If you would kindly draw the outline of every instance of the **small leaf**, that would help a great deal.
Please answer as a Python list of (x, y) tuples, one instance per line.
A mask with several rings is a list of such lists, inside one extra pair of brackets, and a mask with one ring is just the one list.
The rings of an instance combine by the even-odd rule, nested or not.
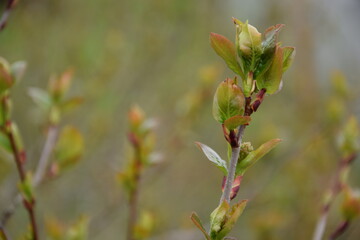
[(16, 83), (18, 83), (22, 78), (25, 72), (27, 65), (25, 61), (20, 61), (13, 63), (11, 66), (11, 74)]
[(200, 228), (200, 230), (204, 235), (207, 240), (211, 240), (210, 236), (207, 233), (201, 222), (200, 218), (198, 216), (194, 211), (191, 216), (191, 219), (192, 221), (199, 230)]
[(41, 89), (32, 87), (30, 89), (29, 87), (28, 93), (29, 95), (35, 103), (36, 104), (41, 108), (44, 110), (49, 110), (52, 105), (52, 101), (50, 95), (45, 91)]
[(236, 170), (236, 175), (243, 175), (245, 172), (247, 170), (253, 165), (260, 159), (273, 149), (277, 144), (281, 142), (281, 140), (279, 139), (273, 139), (263, 144), (258, 148), (255, 150), (251, 152), (242, 160), (238, 163)]
[(65, 126), (62, 130), (60, 134), (59, 139), (56, 145), (54, 150), (55, 158), (61, 169), (68, 167), (74, 164), (82, 157), (84, 149), (84, 142), (83, 138), (81, 134), (75, 127), (69, 126)]
[(155, 218), (153, 214), (151, 212), (147, 211), (143, 211), (140, 216), (135, 227), (134, 228), (133, 234), (136, 240), (146, 239), (149, 238), (149, 237), (153, 231), (155, 226)]
[(54, 78), (56, 77), (51, 78), (49, 84), (49, 91), (51, 96), (55, 102), (59, 102), (64, 96), (67, 92), (71, 84), (73, 76), (74, 71), (72, 69), (66, 70), (68, 71), (63, 72), (59, 78)]
[(347, 121), (340, 135), (338, 140), (340, 149), (342, 150), (344, 156), (350, 155), (354, 153), (359, 150), (359, 135), (360, 131), (358, 122), (355, 116), (351, 116)]
[(7, 153), (11, 153), (13, 152), (12, 149), (9, 139), (4, 133), (5, 132), (0, 131), (0, 147), (6, 151)]
[(74, 97), (70, 99), (63, 102), (60, 106), (61, 112), (67, 113), (73, 111), (75, 109), (84, 102), (84, 99), (81, 97)]
[(344, 191), (345, 191), (345, 196), (342, 205), (341, 209), (343, 215), (346, 220), (352, 220), (357, 217), (360, 216), (360, 191), (351, 189), (348, 187), (346, 187)]
[(247, 124), (251, 121), (251, 117), (247, 116), (242, 116), (238, 115), (230, 118), (224, 121), (224, 123), (225, 127), (229, 130), (231, 130), (235, 129), (241, 125), (243, 125)]
[(220, 83), (216, 91), (213, 102), (213, 116), (218, 122), (222, 123), (226, 120), (232, 117), (239, 115), (243, 115), (244, 111), (245, 103), (245, 99), (244, 95), (242, 91), (236, 84), (236, 79), (231, 79), (229, 78), (224, 81)]
[(196, 145), (201, 149), (208, 159), (212, 162), (226, 175), (227, 175), (227, 169), (226, 162), (212, 149), (208, 146), (199, 142), (195, 142)]
[(275, 55), (271, 65), (267, 71), (262, 75), (257, 78), (256, 84), (258, 89), (262, 89), (264, 88), (266, 89), (266, 93), (271, 94), (272, 94), (276, 93), (280, 86), (283, 70), (283, 49), (278, 45), (276, 48)]
[(244, 75), (240, 66), (237, 60), (236, 51), (234, 44), (229, 40), (225, 37), (221, 35), (215, 33), (211, 33), (210, 36), (210, 43), (212, 47), (215, 51), (225, 62), (229, 68), (237, 74), (243, 77)]
[(294, 47), (284, 47), (283, 50), (283, 72), (285, 72), (291, 65), (295, 57), (296, 52)]

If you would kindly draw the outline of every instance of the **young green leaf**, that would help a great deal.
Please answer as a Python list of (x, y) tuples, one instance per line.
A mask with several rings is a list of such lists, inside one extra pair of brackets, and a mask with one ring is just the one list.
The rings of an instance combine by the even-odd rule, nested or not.
[(195, 142), (196, 145), (201, 149), (208, 159), (212, 162), (226, 175), (227, 175), (227, 169), (226, 162), (212, 149), (208, 146), (199, 142)]
[(236, 175), (243, 175), (245, 172), (247, 170), (253, 165), (260, 159), (273, 149), (277, 144), (281, 142), (281, 140), (279, 139), (273, 139), (263, 144), (258, 148), (256, 150), (252, 151), (242, 160), (237, 164), (236, 173)]
[(214, 97), (213, 104), (213, 116), (218, 122), (222, 123), (226, 120), (234, 116), (243, 115), (244, 111), (245, 103), (245, 98), (243, 93), (241, 89), (236, 84), (236, 79), (227, 78), (226, 80), (219, 84)]
[(295, 56), (296, 52), (294, 47), (284, 47), (283, 50), (283, 72), (285, 72), (291, 65)]
[(11, 87), (14, 83), (14, 81), (10, 73), (10, 68), (9, 64), (6, 60), (6, 59), (0, 57), (0, 93), (4, 92), (5, 91)]
[(34, 197), (34, 191), (32, 181), (32, 176), (29, 172), (26, 176), (24, 181), (19, 183), (19, 189), (21, 194), (25, 200), (29, 203), (30, 203), (33, 201)]
[(219, 34), (214, 33), (210, 33), (210, 43), (212, 47), (215, 51), (225, 62), (229, 68), (237, 74), (243, 77), (244, 75), (240, 66), (237, 60), (236, 51), (234, 44), (229, 40), (225, 37)]
[(204, 235), (206, 239), (207, 240), (211, 240), (210, 236), (207, 233), (201, 222), (200, 218), (198, 216), (194, 211), (191, 216), (191, 219), (192, 221), (195, 225)]
[(351, 116), (346, 123), (339, 137), (339, 146), (342, 151), (344, 156), (352, 154), (357, 151), (359, 150), (359, 137), (360, 131), (358, 122), (355, 116)]
[(218, 207), (211, 213), (210, 218), (210, 236), (212, 240), (219, 240), (223, 239), (219, 237), (219, 233), (221, 232), (224, 225), (227, 219), (227, 214), (230, 207), (229, 203), (226, 201), (222, 201)]
[(241, 125), (243, 125), (247, 124), (251, 121), (251, 117), (249, 116), (242, 116), (238, 115), (230, 118), (224, 121), (224, 123), (225, 127), (229, 130), (231, 130), (235, 129)]
[(258, 89), (266, 89), (266, 93), (271, 94), (273, 94), (277, 92), (280, 86), (283, 70), (283, 49), (278, 45), (276, 46), (275, 55), (271, 65), (267, 71), (262, 75), (257, 78), (256, 84)]

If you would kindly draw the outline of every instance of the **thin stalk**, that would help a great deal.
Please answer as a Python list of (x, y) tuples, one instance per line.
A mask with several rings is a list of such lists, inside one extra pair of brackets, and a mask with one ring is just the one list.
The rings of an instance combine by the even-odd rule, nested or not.
[(14, 0), (8, 0), (4, 11), (0, 19), (0, 31), (4, 29), (6, 25), (8, 19), (10, 15), (10, 13), (12, 9), (16, 3), (16, 1)]
[(233, 183), (235, 178), (235, 173), (238, 160), (240, 152), (240, 147), (242, 142), (242, 138), (244, 133), (245, 127), (245, 125), (241, 125), (239, 128), (238, 133), (238, 144), (236, 147), (232, 147), (232, 152), (229, 166), (228, 170), (228, 174), (226, 180), (224, 189), (220, 202), (225, 201), (230, 202), (230, 198), (232, 186)]
[(329, 211), (333, 202), (337, 196), (341, 191), (343, 188), (343, 184), (341, 181), (340, 177), (342, 174), (356, 158), (357, 154), (353, 154), (349, 156), (340, 160), (339, 166), (334, 177), (334, 178), (333, 182), (328, 191), (329, 195), (327, 196), (329, 196), (324, 204), (323, 203), (321, 214), (316, 225), (313, 237), (313, 240), (322, 240), (325, 230), (327, 222)]
[(129, 198), (129, 216), (128, 221), (127, 236), (127, 240), (135, 240), (134, 235), (134, 229), (136, 225), (138, 212), (138, 207), (139, 185), (140, 181), (141, 161), (141, 150), (139, 145), (135, 144), (134, 147), (135, 147), (135, 151), (134, 172), (134, 188), (131, 192)]
[(52, 152), (56, 143), (57, 138), (58, 134), (58, 127), (55, 125), (51, 125), (48, 130), (44, 146), (40, 157), (36, 171), (34, 177), (34, 185), (35, 187), (39, 185), (42, 181), (45, 175), (46, 169), (48, 167), (48, 163)]

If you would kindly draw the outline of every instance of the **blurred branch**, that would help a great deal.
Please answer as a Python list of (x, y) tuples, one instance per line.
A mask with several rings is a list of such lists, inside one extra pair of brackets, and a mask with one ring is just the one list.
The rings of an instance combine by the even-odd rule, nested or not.
[[(317, 223), (314, 233), (313, 240), (322, 240), (324, 234), (328, 216), (330, 208), (333, 202), (337, 196), (341, 191), (343, 188), (343, 184), (341, 178), (344, 172), (355, 159), (357, 156), (357, 154), (352, 154), (340, 160), (339, 166), (335, 174), (333, 182), (329, 189), (324, 203), (322, 207), (322, 210), (321, 215)], [(347, 230), (345, 228), (343, 231)], [(332, 238), (330, 239), (334, 239), (336, 238)]]
[(0, 19), (0, 31), (4, 29), (7, 23), (7, 21), (10, 15), (10, 13), (13, 8), (16, 4), (17, 1), (15, 0), (8, 0), (4, 11)]
[(7, 235), (6, 231), (5, 230), (1, 225), (0, 228), (0, 239), (3, 240), (10, 240), (10, 239)]
[(45, 143), (41, 154), (34, 178), (34, 184), (35, 188), (37, 186), (43, 181), (50, 157), (56, 143), (57, 138), (58, 134), (58, 126), (54, 125), (51, 125), (48, 130)]
[(342, 222), (338, 227), (331, 235), (329, 239), (330, 240), (334, 240), (341, 236), (348, 228), (350, 224), (350, 221), (346, 220), (347, 221)]

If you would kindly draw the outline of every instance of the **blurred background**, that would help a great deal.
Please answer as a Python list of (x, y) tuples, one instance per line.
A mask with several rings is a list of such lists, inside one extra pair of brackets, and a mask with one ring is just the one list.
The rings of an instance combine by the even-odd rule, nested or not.
[[(21, 1), (11, 13), (7, 27), (0, 34), (0, 55), (10, 61), (24, 60), (29, 64), (23, 80), (13, 91), (14, 107), (13, 117), (17, 122), (23, 135), (29, 160), (28, 170), (36, 165), (45, 138), (41, 130), (42, 121), (27, 93), (29, 86), (45, 88), (51, 75), (60, 73), (71, 67), (76, 71), (71, 93), (83, 96), (85, 101), (81, 108), (67, 117), (63, 123), (71, 122), (79, 128), (85, 137), (86, 149), (83, 159), (76, 167), (63, 173), (61, 177), (40, 186), (36, 191), (38, 215), (41, 226), (46, 219), (55, 218), (69, 225), (84, 214), (89, 217), (89, 239), (125, 239), (127, 212), (127, 200), (121, 187), (116, 181), (116, 173), (125, 166), (128, 146), (126, 135), (128, 130), (127, 113), (132, 104), (137, 103), (150, 116), (158, 120), (156, 149), (162, 153), (164, 162), (146, 172), (141, 183), (140, 208), (150, 210), (155, 216), (155, 229), (151, 236), (153, 240), (201, 239), (201, 234), (188, 219), (192, 211), (196, 211), (207, 227), (209, 214), (217, 206), (221, 193), (222, 174), (202, 154), (193, 143), (200, 140), (226, 157), (226, 145), (220, 127), (211, 115), (212, 97), (219, 82), (234, 75), (209, 46), (209, 32), (216, 32), (234, 40), (235, 32), (231, 17), (247, 20), (261, 32), (273, 24), (282, 23), (286, 25), (279, 36), (283, 44), (297, 47), (297, 55), (292, 67), (284, 76), (284, 86), (281, 92), (266, 98), (245, 133), (245, 141), (251, 141), (255, 147), (272, 138), (280, 138), (284, 141), (269, 155), (249, 171), (242, 183), (238, 198), (251, 200), (231, 235), (247, 240), (310, 239), (319, 213), (323, 194), (336, 168), (340, 155), (336, 148), (336, 133), (350, 114), (360, 116), (359, 98), (360, 50), (358, 45), (360, 34), (360, 0), (315, 0), (295, 1), (273, 0), (262, 1), (210, 0), (113, 0), (91, 1), (80, 0), (44, 1)], [(340, 75), (339, 70), (347, 78), (350, 94), (339, 119), (333, 114), (330, 100), (333, 94), (331, 79)], [(17, 181), (17, 174), (12, 161), (3, 161), (0, 179), (0, 209), (6, 208)], [(26, 213), (21, 206), (9, 223), (9, 232), (18, 240), (27, 222)], [(331, 211), (326, 234), (337, 226), (341, 218), (337, 202)], [(360, 240), (360, 221), (356, 220), (342, 239)], [(360, 188), (360, 164), (358, 160), (353, 167), (350, 178), (351, 184)], [(42, 235), (47, 231), (41, 228)]]

